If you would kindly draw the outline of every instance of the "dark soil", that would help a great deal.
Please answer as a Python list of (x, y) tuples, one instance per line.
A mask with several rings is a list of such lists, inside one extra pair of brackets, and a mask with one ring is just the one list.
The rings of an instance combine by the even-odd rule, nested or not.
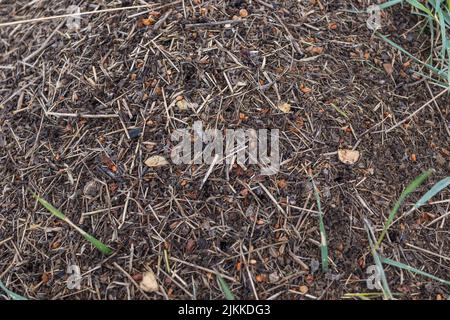
[[(404, 124), (389, 130), (443, 90), (417, 75), (421, 67), (378, 38), (366, 26), (367, 14), (351, 12), (364, 9), (374, 1), (253, 1), (183, 1), (143, 8), (88, 15), (83, 17), (80, 31), (70, 31), (61, 18), (0, 28), (0, 279), (9, 289), (30, 299), (223, 299), (215, 274), (221, 274), (238, 299), (341, 299), (352, 293), (381, 292), (366, 288), (367, 267), (373, 264), (363, 218), (369, 219), (378, 235), (393, 205), (406, 185), (422, 172), (433, 167), (436, 173), (406, 201), (399, 213), (407, 212), (413, 203), (436, 182), (450, 174), (449, 95), (442, 96)], [(205, 128), (276, 128), (280, 129), (282, 166), (278, 175), (260, 176), (258, 166), (216, 165), (203, 188), (199, 188), (210, 165), (169, 165), (155, 169), (143, 164), (148, 157), (159, 154), (169, 159), (173, 144), (169, 135), (177, 128), (184, 128), (200, 119)], [(448, 280), (450, 267), (450, 232), (448, 215), (450, 203), (448, 190), (433, 198), (434, 202), (395, 223), (380, 248), (385, 256)], [(429, 47), (419, 19), (410, 15), (407, 8), (385, 12), (382, 31), (419, 57), (426, 57)], [(386, 272), (390, 287), (398, 299), (446, 299), (450, 294), (449, 286), (387, 265)], [(1, 1), (0, 10), (1, 22), (64, 14), (67, 7), (80, 1), (61, 1), (49, 8), (40, 1)], [(114, 254), (105, 257), (67, 224), (52, 216), (31, 197), (33, 190), (67, 215), (75, 224), (113, 248)], [(317, 206), (308, 174), (312, 174), (320, 193), (329, 247), (330, 271), (324, 274), (317, 268), (320, 258)], [(160, 288), (157, 292), (144, 294), (137, 288), (141, 273), (151, 269), (156, 275)], [(83, 1), (81, 12), (143, 4), (138, 1), (117, 1), (108, 5)], [(78, 264), (83, 276), (80, 290), (68, 289), (66, 267)], [(336, 150), (354, 148), (362, 154), (358, 162), (350, 166), (339, 161)], [(245, 8), (249, 15), (230, 26), (209, 23), (230, 20)], [(176, 98), (181, 95), (197, 107), (184, 111), (177, 107)], [(275, 107), (284, 101), (291, 105), (291, 112), (285, 114)], [(144, 26), (150, 12), (156, 24)], [(393, 66), (392, 74), (387, 73), (386, 64)]]

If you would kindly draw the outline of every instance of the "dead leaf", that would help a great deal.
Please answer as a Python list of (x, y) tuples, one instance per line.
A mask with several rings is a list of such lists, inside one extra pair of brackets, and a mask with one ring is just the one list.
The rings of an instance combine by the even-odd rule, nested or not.
[(146, 19), (145, 18), (140, 20), (140, 23), (144, 26), (149, 26), (155, 23), (155, 20), (150, 17)]
[(245, 9), (241, 9), (239, 12), (240, 17), (245, 18), (248, 16), (248, 11)]
[(184, 111), (188, 109), (188, 102), (184, 99), (180, 100), (179, 99), (176, 103), (176, 104), (180, 111)]
[(306, 294), (308, 292), (309, 288), (307, 286), (303, 285), (299, 287), (299, 289), (302, 294)]
[(157, 85), (154, 89), (154, 93), (159, 96), (162, 96), (162, 88), (158, 86)]
[(338, 150), (338, 156), (339, 160), (345, 164), (352, 164), (356, 163), (359, 159), (360, 158), (360, 154), (359, 151), (346, 149), (342, 149)]
[(134, 274), (132, 277), (133, 280), (137, 282), (141, 282), (143, 279), (143, 274), (141, 273), (136, 273), (138, 274)]
[(259, 274), (255, 276), (255, 279), (256, 281), (262, 283), (260, 282), (265, 282), (266, 280), (266, 275), (262, 274)]
[(394, 70), (392, 64), (388, 63), (384, 63), (383, 66), (384, 69), (388, 75), (392, 75)]
[(249, 117), (244, 113), (239, 113), (239, 118), (241, 121), (245, 121), (248, 120)]
[(59, 248), (61, 246), (61, 242), (57, 240), (58, 241), (54, 241), (51, 245), (51, 249), (55, 250)]
[(193, 251), (196, 245), (196, 241), (193, 239), (189, 239), (187, 242), (186, 247), (186, 251), (190, 253), (191, 252)]
[(108, 190), (109, 188), (110, 193), (114, 194), (117, 191), (118, 187), (119, 187), (117, 183), (112, 183), (108, 185)]
[(328, 24), (328, 28), (331, 30), (336, 30), (337, 28), (338, 27), (336, 22), (332, 22)]
[(169, 164), (167, 160), (164, 157), (160, 156), (152, 156), (145, 161), (145, 165), (149, 167), (159, 167), (164, 166)]
[(291, 105), (288, 103), (282, 103), (278, 104), (277, 108), (284, 113), (289, 113), (291, 110)]
[(149, 293), (153, 292), (158, 291), (159, 287), (154, 273), (152, 272), (154, 271), (148, 271), (144, 273), (143, 276), (142, 280), (140, 284), (140, 288), (144, 291)]
[(242, 190), (241, 189), (240, 195), (244, 197), (244, 198), (248, 196), (249, 192), (249, 189), (245, 188)]
[(441, 148), (442, 153), (447, 157), (450, 157), (450, 151), (444, 148)]
[(284, 189), (287, 185), (286, 180), (284, 179), (280, 179), (282, 180), (278, 180), (277, 183), (277, 184), (280, 189)]
[(306, 51), (312, 54), (320, 55), (321, 54), (324, 52), (324, 48), (322, 47), (315, 46), (311, 46), (307, 48)]
[(51, 274), (47, 272), (44, 272), (41, 277), (41, 280), (43, 284), (47, 284), (49, 281), (51, 277)]
[(307, 87), (303, 84), (300, 85), (300, 90), (305, 94), (311, 93), (312, 91), (312, 89)]

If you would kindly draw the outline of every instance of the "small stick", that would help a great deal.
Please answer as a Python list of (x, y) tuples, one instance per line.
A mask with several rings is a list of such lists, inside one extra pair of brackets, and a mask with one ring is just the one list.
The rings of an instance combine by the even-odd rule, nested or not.
[(17, 25), (27, 23), (31, 23), (45, 21), (70, 17), (78, 16), (95, 14), (107, 12), (121, 11), (124, 10), (137, 9), (141, 8), (150, 7), (149, 5), (140, 5), (136, 6), (132, 6), (119, 8), (104, 9), (95, 11), (90, 11), (78, 13), (74, 13), (44, 17), (30, 19), (24, 20), (15, 21), (3, 23), (0, 24), (0, 27), (3, 27)]
[(398, 127), (404, 123), (409, 120), (422, 110), (433, 102), (440, 97), (446, 93), (450, 88), (450, 86), (449, 86), (440, 93), (432, 98), (432, 99), (423, 105), (414, 112), (412, 114), (385, 131), (385, 133), (388, 133), (394, 129)]
[(189, 266), (200, 270), (218, 275), (225, 279), (229, 280), (235, 283), (237, 282), (235, 278), (219, 272), (215, 270), (204, 267), (187, 262), (176, 258), (171, 256), (169, 259)]
[(89, 15), (103, 13), (128, 10), (144, 8), (153, 9), (155, 10), (170, 6), (177, 4), (181, 2), (181, 0), (179, 0), (168, 4), (162, 5), (158, 7), (154, 7), (149, 4), (132, 6), (117, 8), (104, 9), (100, 10), (66, 14), (44, 17), (30, 19), (8, 22), (4, 23), (0, 23), (0, 27), (3, 27), (23, 24), (25, 23), (29, 24), (32, 23), (52, 20), (57, 19), (72, 17), (76, 16), (76, 17), (85, 15)]
[(219, 156), (220, 155), (216, 154), (206, 174), (201, 184), (200, 189), (202, 189), (204, 184), (208, 178), (210, 174), (211, 174), (213, 169), (215, 165), (218, 161), (219, 160)]
[(127, 272), (120, 266), (115, 262), (113, 262), (114, 267), (116, 268), (125, 275), (136, 288), (148, 299), (149, 299), (149, 296), (142, 290), (137, 282), (133, 279), (131, 275)]
[(276, 200), (266, 187), (261, 183), (259, 183), (260, 186), (262, 190), (263, 190), (276, 206), (280, 212), (282, 212), (285, 216), (286, 214), (286, 212), (285, 211)]
[(172, 9), (170, 9), (154, 24), (153, 29), (153, 31), (157, 31), (167, 19), (172, 12)]
[(414, 249), (421, 251), (426, 253), (440, 258), (445, 260), (450, 261), (450, 257), (444, 256), (440, 254), (436, 253), (433, 252), (423, 248), (418, 247), (409, 243), (406, 243), (407, 246)]
[(73, 117), (78, 118), (76, 117), (89, 118), (115, 118), (120, 117), (116, 114), (97, 114), (99, 115), (92, 114), (88, 114), (70, 113), (66, 113), (50, 112), (46, 112), (47, 117), (48, 116), (65, 117)]
[(426, 227), (428, 227), (435, 223), (440, 221), (444, 219), (449, 216), (450, 216), (450, 211), (448, 212), (445, 214), (444, 214), (441, 216), (435, 219), (426, 225)]
[(219, 21), (202, 23), (186, 24), (185, 26), (186, 28), (205, 27), (209, 27), (218, 26), (226, 24), (232, 24), (241, 23), (245, 21), (246, 20), (222, 20), (224, 21)]
[(254, 0), (257, 2), (262, 5), (267, 7), (268, 8), (273, 10), (274, 9), (273, 5), (261, 0)]

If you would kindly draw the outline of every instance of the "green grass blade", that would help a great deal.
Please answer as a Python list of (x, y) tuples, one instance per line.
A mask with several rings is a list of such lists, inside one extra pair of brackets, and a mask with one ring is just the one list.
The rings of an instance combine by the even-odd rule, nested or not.
[(107, 246), (92, 236), (84, 232), (83, 237), (90, 242), (94, 246), (104, 254), (106, 255), (110, 255), (112, 253), (112, 249)]
[(412, 59), (416, 62), (426, 67), (438, 75), (442, 76), (442, 71), (436, 68), (431, 65), (424, 62), (417, 58), (406, 50), (393, 41), (381, 34), (377, 34), (380, 38), (392, 46), (406, 55)]
[(319, 227), (321, 239), (320, 244), (321, 253), (322, 271), (324, 272), (328, 272), (329, 267), (328, 260), (328, 250), (327, 239), (323, 218), (323, 214), (320, 197), (319, 191), (316, 186), (312, 177), (311, 176), (311, 181), (313, 188), (315, 197), (317, 204), (318, 209)]
[(442, 283), (448, 285), (450, 285), (450, 281), (445, 280), (437, 277), (428, 273), (409, 266), (400, 262), (396, 261), (386, 258), (382, 257), (382, 262), (389, 265), (403, 269), (414, 273), (419, 274), (424, 276)]
[(64, 215), (61, 211), (56, 208), (51, 204), (44, 199), (33, 193), (33, 197), (45, 208), (52, 214), (60, 219), (64, 221), (74, 228), (87, 240), (95, 247), (103, 253), (107, 255), (111, 254), (112, 250), (104, 244), (78, 227)]
[(66, 220), (66, 216), (52, 205), (44, 199), (33, 193), (33, 197), (45, 208), (52, 214), (62, 220)]
[(6, 287), (0, 279), (0, 289), (1, 289), (13, 300), (28, 300), (28, 299), (20, 295), (13, 292), (6, 288)]
[(442, 82), (441, 82), (423, 73), (416, 71), (416, 75), (417, 74), (426, 79), (427, 79), (432, 83), (437, 86), (441, 87), (442, 89), (446, 89), (450, 86)]
[(217, 275), (217, 280), (220, 288), (226, 299), (227, 300), (236, 300), (235, 297), (230, 289), (228, 285), (223, 278), (219, 275)]
[(431, 10), (421, 3), (416, 0), (405, 0), (414, 7), (432, 17), (434, 16)]
[(385, 236), (394, 219), (397, 212), (407, 196), (416, 190), (433, 172), (433, 169), (429, 169), (416, 178), (413, 182), (410, 183), (407, 187), (401, 194), (390, 213), (388, 218), (385, 224), (381, 234), (376, 244), (377, 249), (378, 248)]
[[(450, 62), (450, 39), (448, 35), (448, 32), (450, 28), (450, 11), (448, 7), (450, 0), (430, 0), (426, 1), (416, 0), (404, 0), (415, 9), (413, 13), (422, 17), (428, 20), (430, 35), (430, 61), (422, 61), (418, 59), (396, 43), (384, 36), (378, 34), (383, 40), (415, 61), (429, 69), (441, 79), (449, 84), (450, 84), (450, 70), (449, 66)], [(403, 3), (403, 1), (398, 1), (392, 0), (380, 5), (380, 9), (385, 9), (393, 6), (399, 3)], [(439, 56), (433, 57), (437, 47), (441, 48)], [(435, 37), (435, 33), (439, 33), (441, 37)]]
[[(447, 50), (448, 62), (449, 67), (450, 65), (450, 45), (449, 43), (449, 48)], [(447, 71), (447, 80), (450, 85), (450, 66)]]
[(380, 280), (383, 293), (385, 299), (392, 299), (393, 297), (392, 293), (389, 287), (386, 275), (382, 264), (381, 259), (374, 244), (375, 239), (372, 231), (371, 230), (368, 220), (364, 219), (364, 226), (366, 230), (368, 236), (369, 242), (369, 244), (374, 261), (375, 264), (380, 277)]
[(380, 8), (381, 9), (383, 10), (396, 5), (403, 2), (403, 0), (390, 0), (392, 1), (388, 1), (384, 3), (378, 5)]
[(438, 5), (436, 9), (437, 14), (438, 18), (438, 21), (441, 33), (442, 41), (441, 57), (443, 61), (443, 63), (445, 63), (446, 55), (446, 50), (448, 46), (447, 32), (446, 27), (445, 20), (442, 8), (440, 6), (440, 0), (437, 5)]
[(414, 207), (416, 209), (425, 204), (433, 197), (441, 191), (450, 185), (450, 177), (446, 177), (437, 183), (426, 193), (417, 201)]
[(341, 109), (334, 104), (332, 102), (330, 105), (340, 114), (346, 118), (349, 119), (349, 116)]

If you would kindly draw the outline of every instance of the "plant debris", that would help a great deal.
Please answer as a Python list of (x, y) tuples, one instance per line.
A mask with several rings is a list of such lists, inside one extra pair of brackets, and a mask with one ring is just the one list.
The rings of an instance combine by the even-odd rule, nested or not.
[(149, 158), (145, 161), (145, 165), (149, 167), (159, 167), (168, 165), (170, 163), (164, 157), (160, 156), (156, 155), (158, 156), (153, 156)]
[(142, 279), (139, 285), (142, 290), (146, 292), (150, 293), (158, 291), (159, 287), (155, 274), (154, 274), (152, 270), (145, 272), (142, 275)]
[(338, 152), (338, 157), (341, 162), (345, 164), (351, 165), (356, 163), (359, 160), (360, 156), (360, 152), (356, 150), (344, 149), (339, 149)]
[[(346, 294), (371, 293), (364, 281), (375, 262), (370, 250), (364, 220), (371, 220), (376, 239), (385, 226), (387, 214), (409, 181), (430, 167), (436, 172), (401, 204), (380, 245), (383, 256), (448, 281), (449, 257), (449, 190), (447, 186), (407, 216), (415, 202), (450, 172), (448, 92), (428, 78), (432, 74), (420, 63), (438, 58), (442, 47), (430, 48), (430, 35), (422, 16), (414, 17), (409, 4), (384, 10), (379, 33), (367, 28), (367, 6), (380, 1), (315, 0), (101, 1), (55, 1), (48, 7), (41, 1), (2, 1), (0, 8), (0, 132), (0, 271), (4, 287), (0, 292), (0, 300), (19, 294), (31, 300), (47, 299), (172, 299), (177, 300), (228, 299), (259, 300), (340, 299)], [(170, 156), (179, 143), (172, 133), (189, 128), (191, 142), (209, 151), (204, 132), (215, 128), (225, 136), (228, 130), (279, 130), (280, 169), (273, 175), (261, 175), (263, 164), (240, 163), (238, 152), (212, 163), (191, 160), (177, 165)], [(448, 299), (450, 290), (444, 283), (388, 267), (385, 275), (397, 299)], [(79, 26), (67, 25), (68, 20), (48, 18), (66, 12), (68, 3), (78, 5), (83, 15)], [(28, 195), (27, 187), (64, 213), (64, 221), (56, 219)], [(67, 288), (68, 266), (77, 265), (83, 275), (80, 290)], [(377, 35), (386, 34), (412, 56), (398, 50)], [(190, 130), (196, 122), (202, 122), (202, 130)], [(442, 34), (435, 32), (434, 41), (442, 43)], [(87, 234), (102, 240), (108, 247), (95, 242)]]

